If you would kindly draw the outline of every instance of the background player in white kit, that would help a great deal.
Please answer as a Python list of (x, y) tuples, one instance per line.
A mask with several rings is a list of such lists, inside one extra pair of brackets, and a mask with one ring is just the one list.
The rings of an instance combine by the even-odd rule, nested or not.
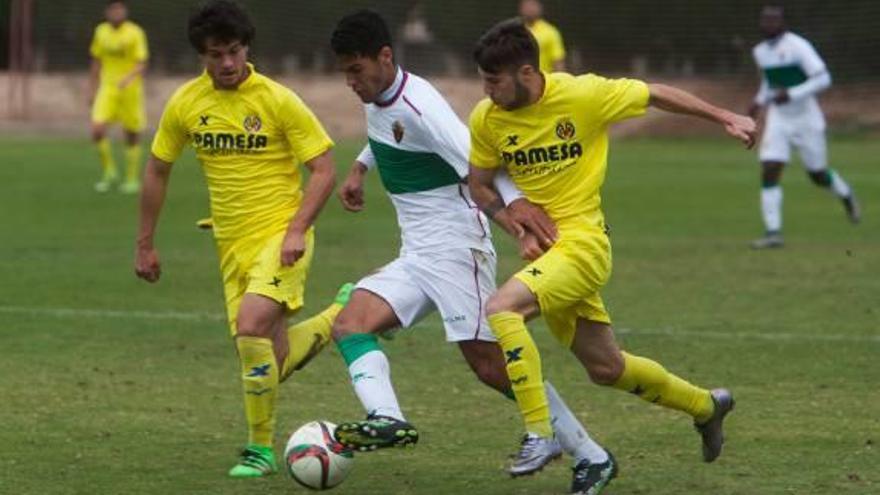
[(756, 118), (762, 108), (768, 109), (760, 151), (762, 166), (761, 207), (766, 230), (765, 236), (752, 242), (752, 247), (757, 249), (783, 246), (782, 227), (782, 211), (783, 195), (780, 180), (784, 165), (789, 161), (791, 145), (795, 146), (812, 181), (818, 186), (829, 189), (842, 201), (849, 219), (856, 224), (860, 218), (860, 209), (850, 187), (837, 172), (828, 167), (825, 131), (825, 120), (816, 98), (817, 94), (831, 86), (831, 78), (824, 62), (809, 41), (787, 30), (782, 6), (767, 6), (761, 11), (760, 28), (764, 40), (753, 49), (754, 59), (762, 74), (761, 86), (749, 111), (749, 115)]
[[(336, 438), (351, 449), (366, 450), (416, 443), (419, 432), (404, 418), (392, 387), (388, 359), (379, 347), (376, 335), (398, 327), (410, 327), (436, 308), (442, 317), (448, 341), (457, 343), (465, 359), (483, 382), (512, 398), (503, 354), (486, 321), (483, 306), (495, 288), (495, 254), (486, 217), (477, 209), (463, 180), (467, 177), (470, 141), (469, 132), (440, 93), (424, 79), (401, 70), (394, 61), (390, 34), (382, 18), (373, 11), (360, 11), (341, 19), (330, 41), (347, 83), (365, 104), (369, 142), (356, 161), (339, 193), (344, 206), (353, 212), (363, 209), (363, 177), (371, 169), (376, 168), (396, 210), (403, 240), (399, 258), (358, 282), (350, 301), (334, 322), (333, 336), (347, 364), (355, 391), (368, 414), (367, 420), (339, 424)], [(591, 439), (549, 384), (546, 386), (560, 446), (576, 459), (572, 493), (597, 493), (616, 469), (613, 458)], [(533, 232), (541, 232), (545, 246), (551, 245), (556, 230), (541, 210), (526, 201), (506, 175), (497, 183), (507, 203), (517, 202), (518, 217)], [(531, 234), (520, 238), (521, 251), (532, 258), (541, 253), (538, 240)], [(518, 475), (517, 465), (529, 459), (520, 459), (509, 469), (512, 475)], [(539, 218), (546, 222), (542, 227), (533, 222)]]

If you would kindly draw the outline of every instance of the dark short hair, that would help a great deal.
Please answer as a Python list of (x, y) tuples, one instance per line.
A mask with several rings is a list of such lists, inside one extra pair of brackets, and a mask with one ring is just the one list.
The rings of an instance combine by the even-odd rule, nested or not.
[(539, 49), (535, 39), (519, 18), (515, 18), (500, 22), (487, 31), (478, 41), (473, 53), (474, 59), (479, 67), (485, 72), (494, 74), (511, 69), (517, 69), (524, 65), (530, 65), (537, 69), (539, 68)]
[(126, 4), (125, 0), (108, 0), (106, 3), (107, 7), (108, 6), (115, 4), (121, 4), (125, 5)]
[(375, 11), (364, 9), (345, 16), (340, 20), (332, 34), (330, 43), (332, 49), (336, 55), (367, 56), (375, 59), (384, 46), (392, 47), (392, 39), (389, 28), (383, 18)]
[(211, 38), (227, 43), (237, 41), (246, 46), (250, 45), (255, 35), (255, 28), (248, 14), (235, 2), (228, 0), (211, 0), (195, 9), (188, 20), (188, 35), (191, 45), (200, 53), (204, 53), (206, 39)]

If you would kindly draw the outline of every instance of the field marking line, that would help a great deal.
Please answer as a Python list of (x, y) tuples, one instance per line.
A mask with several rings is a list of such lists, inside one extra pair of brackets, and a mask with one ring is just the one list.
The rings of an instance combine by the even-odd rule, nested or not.
[[(0, 306), (0, 314), (36, 316), (46, 316), (62, 318), (84, 317), (89, 318), (118, 319), (162, 320), (195, 321), (226, 322), (226, 315), (218, 313), (174, 311), (117, 310), (74, 308), (5, 306)], [(622, 335), (668, 336), (675, 338), (706, 338), (726, 340), (802, 341), (864, 343), (880, 344), (880, 335), (868, 336), (854, 336), (823, 334), (770, 333), (744, 332), (704, 332), (677, 329), (615, 328), (616, 333)]]

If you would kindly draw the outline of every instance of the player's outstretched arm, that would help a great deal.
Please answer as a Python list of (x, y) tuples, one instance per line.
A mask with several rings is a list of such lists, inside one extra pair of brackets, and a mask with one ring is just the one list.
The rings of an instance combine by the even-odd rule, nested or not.
[(721, 124), (729, 135), (741, 141), (750, 149), (754, 146), (756, 139), (756, 124), (752, 118), (715, 106), (683, 90), (662, 84), (649, 84), (650, 104), (655, 107), (669, 112), (696, 116)]
[(312, 226), (321, 210), (332, 193), (336, 183), (336, 173), (331, 151), (327, 150), (304, 164), (311, 172), (300, 208), (291, 220), (281, 250), (281, 262), (283, 266), (290, 266), (303, 256), (306, 244), (305, 237), (307, 231)]
[(338, 191), (339, 198), (344, 208), (349, 211), (354, 212), (362, 211), (364, 207), (364, 178), (368, 169), (367, 165), (359, 161), (355, 161), (352, 166), (346, 178), (343, 182)]
[(136, 247), (135, 271), (137, 276), (151, 283), (159, 280), (161, 273), (161, 268), (158, 253), (153, 244), (154, 235), (166, 193), (171, 171), (171, 164), (163, 161), (151, 154), (144, 173), (140, 204), (140, 219)]

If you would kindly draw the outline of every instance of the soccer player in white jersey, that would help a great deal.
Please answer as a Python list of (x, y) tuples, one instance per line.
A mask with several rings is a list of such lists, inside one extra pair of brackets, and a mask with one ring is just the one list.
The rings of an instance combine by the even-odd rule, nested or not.
[[(335, 438), (352, 449), (365, 450), (410, 444), (418, 441), (418, 432), (403, 416), (391, 384), (389, 363), (378, 342), (377, 335), (400, 327), (409, 328), (435, 309), (443, 319), (447, 341), (457, 343), (463, 355), (481, 381), (512, 398), (511, 387), (505, 371), (505, 358), (485, 319), (484, 304), (494, 290), (496, 261), (487, 219), (472, 201), (466, 183), (470, 137), (467, 129), (443, 97), (429, 82), (396, 66), (388, 27), (377, 13), (363, 9), (341, 19), (330, 41), (348, 85), (365, 104), (369, 143), (359, 155), (339, 193), (346, 210), (363, 210), (363, 179), (370, 169), (378, 172), (396, 210), (403, 241), (399, 257), (358, 283), (347, 306), (334, 321), (333, 336), (348, 367), (356, 394), (368, 413), (367, 420), (339, 424)], [(613, 458), (589, 436), (550, 385), (546, 383), (558, 441), (575, 459), (574, 493), (593, 493), (586, 490), (603, 486), (616, 470)], [(509, 205), (533, 232), (543, 232), (545, 247), (550, 245), (556, 229), (542, 211), (525, 200), (506, 175), (496, 183)], [(542, 252), (537, 238), (532, 234), (520, 236), (522, 254), (533, 258)], [(526, 219), (543, 219), (543, 228)]]
[(810, 178), (816, 185), (831, 190), (842, 202), (849, 218), (854, 224), (860, 220), (860, 209), (851, 188), (837, 172), (828, 167), (824, 116), (815, 96), (831, 86), (831, 77), (824, 62), (809, 41), (787, 30), (782, 7), (768, 6), (761, 11), (760, 28), (764, 40), (753, 49), (753, 56), (762, 74), (761, 86), (749, 110), (750, 116), (755, 117), (766, 107), (766, 119), (760, 151), (762, 170), (761, 206), (766, 232), (765, 236), (754, 241), (751, 246), (757, 249), (779, 247), (783, 246), (782, 225), (782, 211), (783, 195), (780, 180), (784, 166), (789, 161), (791, 145), (797, 148)]

